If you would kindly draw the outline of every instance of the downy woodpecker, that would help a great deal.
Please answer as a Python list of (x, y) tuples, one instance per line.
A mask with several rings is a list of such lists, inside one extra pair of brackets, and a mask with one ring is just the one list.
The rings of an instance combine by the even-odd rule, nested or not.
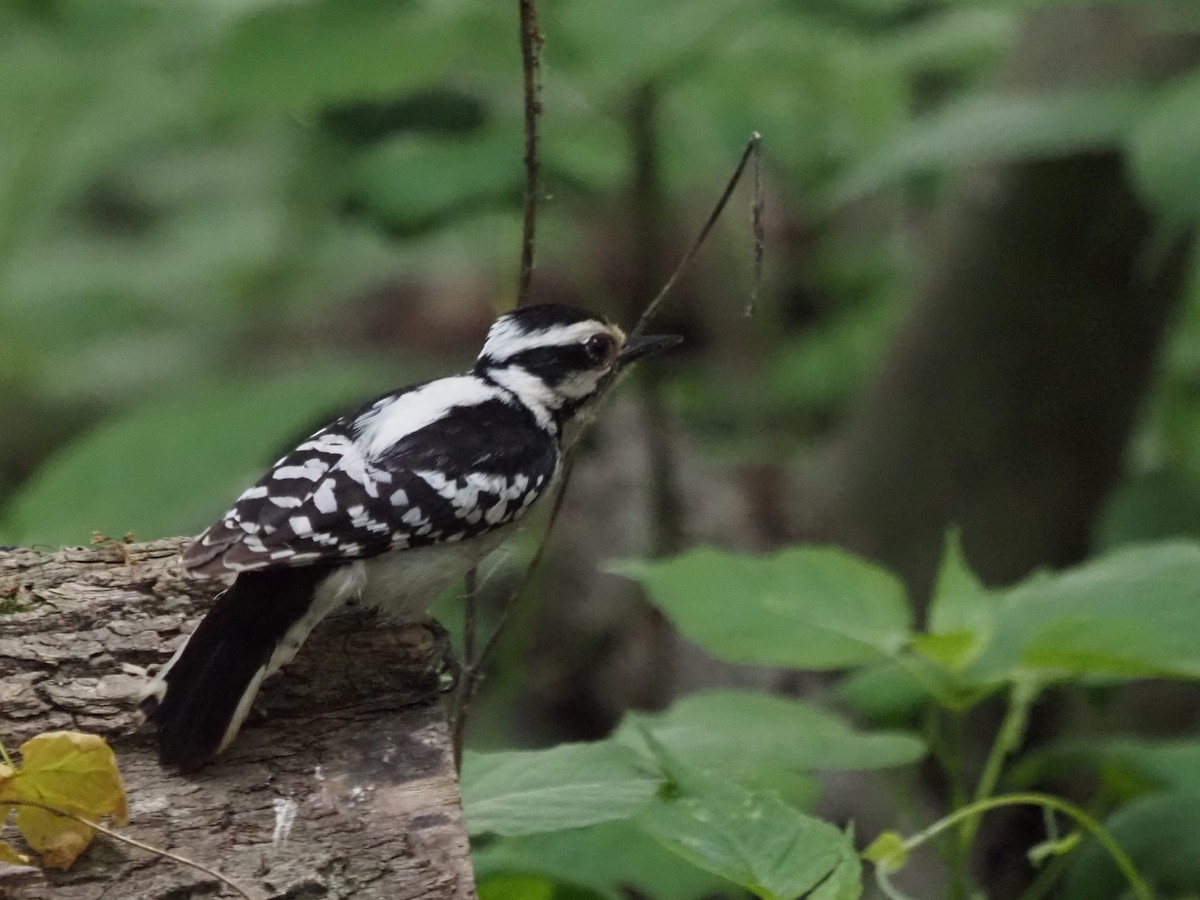
[(566, 306), (538, 305), (503, 314), (493, 325), (470, 372), (407, 387), (378, 397), (330, 422), (283, 457), (182, 553), (184, 569), (194, 577), (235, 577), (197, 628), (149, 684), (141, 702), (142, 711), (157, 725), (159, 754), (163, 763), (194, 770), (226, 748), (236, 736), (264, 679), (292, 659), (311, 631), (325, 616), (354, 597), (401, 622), (423, 619), (428, 603), (497, 546), (557, 480), (565, 450), (596, 403), (632, 361), (679, 342), (675, 336), (631, 337), (606, 320)]

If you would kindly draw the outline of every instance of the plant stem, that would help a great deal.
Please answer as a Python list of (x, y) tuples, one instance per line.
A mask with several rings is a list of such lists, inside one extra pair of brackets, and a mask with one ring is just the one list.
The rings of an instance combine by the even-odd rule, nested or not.
[(17, 767), (9, 755), (2, 741), (0, 741), (0, 758), (2, 758), (5, 764), (14, 769)]
[(129, 837), (98, 823), (72, 813), (64, 811), (36, 801), (13, 799), (5, 799), (5, 803), (11, 805), (33, 807), (80, 823), (114, 840), (198, 870), (220, 881), (248, 900), (260, 900), (227, 876), (216, 870), (181, 855), (158, 848)]
[(1127, 881), (1134, 895), (1140, 900), (1154, 900), (1151, 891), (1137, 871), (1130, 858), (1103, 826), (1083, 810), (1071, 803), (1055, 796), (1033, 792), (1023, 792), (992, 797), (973, 802), (939, 820), (903, 842), (904, 851), (911, 852), (942, 832), (968, 819), (976, 819), (988, 811), (1008, 806), (1035, 805), (1064, 814), (1073, 820), (1103, 847)]
[[(947, 711), (943, 752), (945, 756), (943, 767), (950, 781), (952, 809), (960, 809), (968, 803), (966, 777), (963, 766), (965, 741), (964, 736), (964, 715), (957, 711)], [(955, 840), (945, 842), (945, 857), (951, 872), (950, 900), (962, 900), (970, 895), (970, 875), (968, 869), (968, 847)]]
[(1021, 900), (1038, 900), (1048, 895), (1058, 880), (1069, 860), (1067, 855), (1056, 856), (1044, 864), (1031, 884), (1022, 894)]
[[(1028, 720), (1029, 709), (1039, 693), (1040, 685), (1035, 682), (1022, 680), (1014, 683), (1010, 691), (1007, 710), (990, 749), (973, 797), (973, 802), (978, 803), (990, 797), (998, 784), (1007, 757), (1019, 747), (1023, 739)], [(959, 833), (960, 845), (965, 853), (972, 843), (978, 831), (979, 818), (966, 819)]]
[(892, 885), (889, 875), (885, 866), (875, 865), (875, 874), (876, 882), (882, 894), (891, 900), (914, 900)]

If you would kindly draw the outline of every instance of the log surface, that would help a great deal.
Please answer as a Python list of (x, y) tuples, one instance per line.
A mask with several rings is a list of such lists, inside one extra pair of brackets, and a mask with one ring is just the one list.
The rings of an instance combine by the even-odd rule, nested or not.
[[(186, 776), (158, 765), (151, 732), (138, 725), (135, 704), (148, 668), (166, 661), (223, 586), (221, 582), (185, 578), (177, 563), (181, 539), (44, 553), (26, 549), (0, 549), (0, 738), (10, 750), (35, 734), (63, 728), (108, 736), (117, 756), (131, 807), (127, 835), (214, 867), (260, 898), (389, 898), (473, 898), (474, 890), (459, 794), (433, 666), (437, 645), (428, 629), (384, 627), (362, 611), (335, 617), (318, 628), (284, 676), (268, 680), (260, 696), (261, 715), (253, 715), (230, 750), (210, 766)], [(139, 900), (237, 896), (217, 879), (100, 836), (68, 872), (0, 870), (0, 897), (16, 900)], [(0, 835), (21, 846), (11, 824)]]

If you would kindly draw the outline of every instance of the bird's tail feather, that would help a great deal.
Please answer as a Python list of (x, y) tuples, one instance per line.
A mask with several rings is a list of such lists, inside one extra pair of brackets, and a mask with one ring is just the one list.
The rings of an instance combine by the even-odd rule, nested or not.
[(263, 679), (292, 658), (314, 626), (346, 596), (333, 576), (341, 566), (336, 564), (294, 568), (288, 567), (241, 573), (223, 594), (174, 658), (154, 677), (141, 702), (141, 710), (157, 725), (159, 760), (185, 770), (196, 769), (225, 748), (233, 739), (249, 711)]

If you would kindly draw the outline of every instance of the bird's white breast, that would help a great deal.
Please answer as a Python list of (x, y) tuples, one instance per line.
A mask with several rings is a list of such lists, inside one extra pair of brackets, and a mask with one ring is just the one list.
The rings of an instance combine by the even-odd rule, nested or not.
[(424, 618), (429, 604), (444, 590), (464, 575), (511, 534), (516, 525), (508, 525), (492, 530), (481, 536), (465, 541), (440, 543), (390, 552), (355, 564), (364, 568), (365, 582), (361, 595), (364, 605), (376, 608), (398, 621), (412, 621)]

